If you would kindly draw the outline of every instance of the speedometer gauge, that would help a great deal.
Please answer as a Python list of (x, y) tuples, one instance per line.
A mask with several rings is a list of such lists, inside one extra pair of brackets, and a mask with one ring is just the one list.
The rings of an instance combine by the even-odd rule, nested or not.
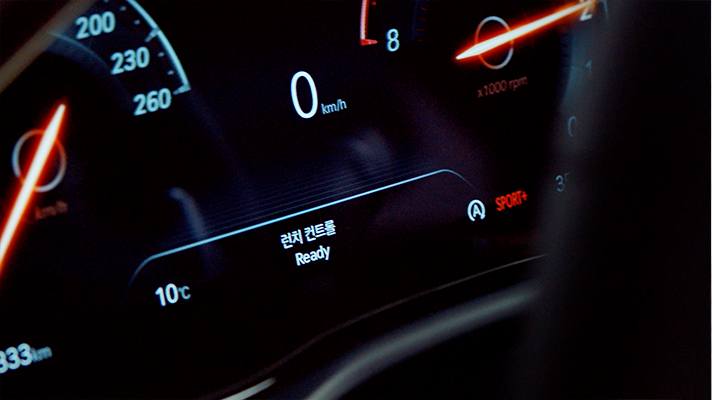
[[(151, 16), (135, 1), (101, 1), (73, 15), (69, 24), (50, 24), (10, 58), (3, 69), (6, 86), (0, 95), (0, 125), (2, 129), (2, 157), (9, 167), (1, 177), (3, 221), (0, 283), (3, 320), (14, 322), (3, 325), (2, 337), (18, 349), (28, 349), (19, 372), (13, 362), (1, 364), (3, 396), (26, 396), (27, 373), (43, 375), (58, 369), (72, 371), (73, 377), (39, 390), (33, 397), (64, 391), (65, 395), (82, 392), (74, 383), (98, 365), (88, 355), (102, 347), (111, 352), (110, 327), (132, 268), (145, 254), (158, 250), (170, 224), (187, 224), (181, 215), (185, 205), (171, 196), (172, 191), (179, 190), (199, 198), (204, 186), (193, 173), (211, 175), (220, 180), (219, 161), (208, 166), (196, 165), (196, 157), (204, 157), (214, 146), (202, 133), (188, 133), (196, 127), (181, 115), (189, 113), (185, 98), (190, 95), (190, 82), (171, 43)], [(13, 18), (13, 24), (34, 23), (33, 16), (43, 9), (33, 1), (3, 4), (3, 18)], [(59, 106), (63, 111), (54, 137), (48, 139), (48, 123)], [(11, 83), (5, 79), (15, 73), (7, 66), (27, 64)], [(7, 35), (2, 48), (14, 48), (13, 35)], [(87, 356), (83, 359), (58, 357), (61, 353)], [(97, 342), (90, 338), (97, 334), (104, 337)], [(189, 155), (177, 149), (191, 148)], [(30, 58), (44, 45), (36, 59)]]
[(134, 115), (138, 116), (170, 108), (173, 96), (190, 91), (190, 84), (176, 53), (165, 35), (153, 19), (135, 0), (99, 2), (75, 20), (73, 27), (63, 33), (56, 34), (59, 40), (49, 49), (49, 53), (57, 53), (65, 55), (75, 54), (74, 58), (79, 63), (94, 64), (85, 67), (96, 72), (102, 79), (109, 75), (120, 83), (130, 95)]
[(287, 393), (300, 398), (310, 390), (288, 392), (289, 382), (311, 379), (344, 361), (339, 355), (377, 337), (461, 303), (527, 281), (530, 273), (548, 254), (537, 239), (546, 212), (568, 201), (568, 185), (578, 178), (571, 166), (592, 129), (587, 96), (598, 83), (602, 32), (609, 22), (606, 0), (512, 1), (175, 1), (105, 0), (86, 3), (72, 2), (48, 24), (35, 22), (41, 4), (21, 1), (3, 4), (2, 22), (36, 27), (37, 32), (0, 37), (15, 55), (0, 54), (4, 64), (0, 70), (0, 162), (2, 238), (0, 245), (0, 388), (11, 397), (184, 397)]
[[(32, 226), (41, 231), (45, 225), (62, 225), (68, 221), (90, 223), (85, 219), (117, 213), (94, 210), (100, 197), (108, 210), (121, 203), (124, 208), (139, 207), (135, 201), (130, 200), (132, 188), (149, 185), (151, 164), (164, 158), (167, 151), (161, 151), (159, 135), (145, 136), (137, 132), (154, 130), (158, 126), (169, 128), (176, 123), (174, 108), (182, 108), (178, 96), (191, 90), (188, 79), (169, 41), (147, 12), (134, 1), (101, 1), (74, 18), (72, 26), (66, 27), (55, 24), (36, 36), (36, 40), (29, 43), (7, 65), (31, 62), (31, 49), (42, 45), (46, 37), (54, 38), (42, 53), (2, 94), (3, 123), (6, 158), (11, 161), (13, 175), (7, 175), (5, 187), (10, 191), (4, 196), (7, 211), (34, 216)], [(25, 176), (38, 161), (34, 152), (49, 115), (60, 103), (68, 110), (60, 134), (50, 145), (48, 165), (44, 167), (39, 182), (26, 183)], [(32, 228), (11, 223), (3, 231), (2, 265), (10, 263), (14, 252), (9, 244), (17, 236), (27, 238), (36, 236), (25, 231)], [(22, 3), (12, 5), (9, 11), (21, 19), (32, 15), (32, 5), (25, 10)], [(125, 173), (134, 169), (145, 169), (144, 173), (127, 179)], [(38, 192), (32, 202), (27, 196), (14, 195), (23, 192)], [(44, 247), (55, 239), (40, 241)]]

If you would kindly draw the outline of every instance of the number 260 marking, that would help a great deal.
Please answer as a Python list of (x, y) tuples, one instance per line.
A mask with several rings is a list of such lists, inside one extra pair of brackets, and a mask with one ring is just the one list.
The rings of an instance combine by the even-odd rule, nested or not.
[(138, 94), (133, 97), (133, 102), (138, 104), (137, 105), (133, 115), (137, 116), (155, 112), (162, 108), (164, 110), (170, 107), (172, 100), (172, 96), (170, 90), (166, 88), (164, 88), (157, 91), (151, 91), (146, 94)]

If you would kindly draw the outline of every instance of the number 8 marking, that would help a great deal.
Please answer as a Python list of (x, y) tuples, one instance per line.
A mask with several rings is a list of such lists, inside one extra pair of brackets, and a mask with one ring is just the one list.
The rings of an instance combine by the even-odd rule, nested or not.
[(387, 33), (387, 47), (388, 51), (393, 52), (397, 51), (399, 48), (400, 44), (398, 39), (399, 37), (399, 33), (397, 29), (390, 29)]

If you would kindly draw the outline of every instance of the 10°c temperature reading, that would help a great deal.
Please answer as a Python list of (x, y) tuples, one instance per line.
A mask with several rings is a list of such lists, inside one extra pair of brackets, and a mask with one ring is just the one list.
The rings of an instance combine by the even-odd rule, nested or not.
[(191, 298), (191, 294), (189, 292), (190, 288), (188, 286), (178, 287), (174, 284), (170, 283), (164, 287), (160, 287), (153, 293), (159, 297), (160, 304), (163, 308), (167, 304), (173, 304), (177, 303), (179, 299), (187, 300)]

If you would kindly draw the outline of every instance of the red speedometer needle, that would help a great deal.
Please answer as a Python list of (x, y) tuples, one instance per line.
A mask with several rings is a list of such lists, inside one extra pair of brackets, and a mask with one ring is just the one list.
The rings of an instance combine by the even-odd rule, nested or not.
[(3, 262), (22, 216), (25, 211), (52, 149), (59, 132), (66, 106), (61, 104), (54, 114), (47, 128), (42, 136), (40, 143), (32, 160), (29, 170), (16, 200), (14, 204), (5, 227), (0, 238), (0, 271), (3, 265)]
[(484, 41), (473, 46), (457, 56), (456, 59), (459, 60), (480, 55), (541, 28), (568, 16), (593, 6), (596, 0), (587, 0), (568, 7), (514, 29), (490, 39)]

